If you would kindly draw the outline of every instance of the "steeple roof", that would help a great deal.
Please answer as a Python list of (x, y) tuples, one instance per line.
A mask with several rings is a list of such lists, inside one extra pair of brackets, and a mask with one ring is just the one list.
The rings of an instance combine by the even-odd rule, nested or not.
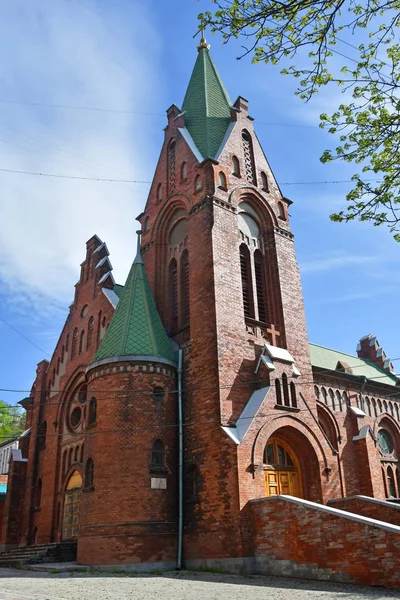
[(155, 303), (141, 256), (138, 241), (138, 253), (133, 263), (116, 309), (108, 328), (97, 352), (94, 361), (110, 358), (135, 355), (157, 357), (174, 360), (171, 343), (165, 331)]
[(208, 47), (203, 38), (198, 50), (198, 55), (185, 96), (182, 109), (185, 113), (185, 125), (204, 159), (209, 158), (214, 158), (231, 121), (231, 101), (221, 79), (211, 58)]

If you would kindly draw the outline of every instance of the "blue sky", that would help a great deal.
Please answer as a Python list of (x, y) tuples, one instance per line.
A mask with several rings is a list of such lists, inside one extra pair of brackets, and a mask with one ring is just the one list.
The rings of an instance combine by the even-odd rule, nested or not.
[[(157, 161), (166, 122), (165, 111), (172, 103), (181, 104), (196, 56), (197, 13), (212, 6), (208, 0), (148, 0), (144, 3), (136, 0), (38, 0), (29, 4), (25, 0), (1, 1), (0, 40), (0, 168), (71, 175), (150, 180)], [(400, 356), (397, 321), (399, 289), (400, 245), (395, 243), (386, 229), (358, 223), (346, 225), (329, 222), (329, 213), (343, 206), (348, 184), (314, 185), (288, 185), (292, 182), (323, 181), (350, 179), (354, 167), (338, 163), (323, 166), (318, 159), (325, 148), (333, 147), (335, 139), (318, 128), (318, 114), (333, 111), (341, 99), (341, 91), (333, 87), (306, 105), (294, 95), (295, 81), (279, 75), (279, 68), (251, 64), (250, 58), (235, 60), (240, 51), (239, 43), (223, 45), (218, 37), (208, 35), (211, 53), (233, 101), (240, 94), (248, 99), (256, 130), (283, 193), (294, 201), (290, 211), (302, 279), (310, 341), (352, 353), (360, 337), (373, 332), (392, 359)], [(135, 251), (135, 218), (144, 206), (148, 184), (122, 184), (46, 178), (0, 172), (0, 316), (43, 350), (39, 350), (0, 321), (0, 388), (23, 390), (19, 393), (0, 392), (0, 399), (15, 403), (30, 389), (37, 362), (51, 354), (73, 298), (73, 290), (85, 252), (85, 242), (96, 232), (108, 244), (117, 282), (123, 283)], [(47, 107), (41, 104), (112, 109), (116, 112)]]

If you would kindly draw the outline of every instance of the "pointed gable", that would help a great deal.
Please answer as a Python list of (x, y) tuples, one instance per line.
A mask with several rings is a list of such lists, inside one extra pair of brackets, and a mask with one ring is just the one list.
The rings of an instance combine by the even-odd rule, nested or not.
[(203, 45), (199, 47), (199, 52), (185, 96), (182, 108), (185, 114), (185, 125), (203, 158), (214, 158), (222, 141), (231, 121), (231, 101), (213, 62), (210, 56), (208, 48)]
[(132, 266), (115, 312), (95, 357), (94, 361), (115, 357), (128, 356), (128, 355), (160, 357), (170, 360), (174, 360), (171, 343), (166, 333), (156, 307), (144, 266), (139, 253)]

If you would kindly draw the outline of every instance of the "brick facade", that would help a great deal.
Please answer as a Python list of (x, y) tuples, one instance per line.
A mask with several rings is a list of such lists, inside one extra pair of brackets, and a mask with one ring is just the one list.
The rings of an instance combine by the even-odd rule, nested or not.
[[(184, 560), (239, 560), (253, 553), (253, 534), (250, 501), (266, 496), (266, 448), (272, 439), (289, 453), (288, 474), (297, 472), (297, 493), (317, 504), (359, 493), (382, 499), (388, 495), (386, 479), (394, 469), (394, 491), (400, 497), (400, 477), (397, 457), (400, 452), (399, 389), (387, 383), (372, 382), (333, 367), (327, 371), (311, 365), (299, 270), (288, 215), (289, 200), (283, 197), (254, 131), (246, 100), (239, 98), (231, 108), (231, 123), (217, 156), (201, 158), (185, 126), (185, 115), (174, 105), (168, 109), (165, 138), (144, 212), (139, 217), (143, 232), (141, 250), (150, 285), (166, 332), (183, 351), (184, 489)], [(50, 363), (40, 362), (30, 400), (25, 402), (30, 433), (20, 544), (58, 542), (66, 536), (66, 506), (69, 482), (82, 480), (79, 527), (73, 532), (78, 541), (78, 561), (84, 564), (172, 563), (177, 552), (177, 366), (132, 358), (96, 365), (94, 356), (117, 306), (119, 289), (113, 282), (107, 247), (95, 236), (89, 240), (73, 304)], [(392, 401), (375, 414), (361, 413), (365, 395), (379, 399), (391, 395)], [(385, 459), (376, 442), (381, 428), (389, 431), (395, 446)], [(385, 373), (391, 368), (368, 337), (368, 352), (376, 351), (375, 361), (363, 346), (360, 351)], [(158, 472), (152, 464), (152, 444), (159, 439), (165, 449), (165, 462)], [(95, 397), (97, 404), (95, 423), (90, 419), (90, 402)], [(87, 485), (88, 460), (93, 460), (93, 482)], [(155, 387), (162, 387), (165, 393), (161, 401), (152, 396)], [(328, 404), (332, 394), (340, 394), (340, 404)], [(244, 412), (254, 404), (254, 414)]]

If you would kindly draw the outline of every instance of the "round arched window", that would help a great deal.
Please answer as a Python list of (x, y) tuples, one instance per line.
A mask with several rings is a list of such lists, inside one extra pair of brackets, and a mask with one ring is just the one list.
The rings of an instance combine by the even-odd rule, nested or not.
[(170, 233), (169, 243), (173, 247), (177, 246), (185, 239), (187, 232), (188, 227), (188, 223), (187, 219), (180, 219), (173, 227)]
[(152, 398), (156, 401), (161, 401), (164, 399), (165, 395), (165, 390), (163, 387), (157, 386), (153, 388), (152, 393)]
[(72, 428), (77, 428), (80, 423), (82, 415), (81, 407), (77, 406), (72, 410), (70, 417), (70, 423)]
[(238, 214), (238, 222), (240, 231), (248, 238), (253, 238), (257, 239), (260, 233), (258, 225), (254, 218), (247, 213), (243, 212)]
[(380, 450), (384, 455), (388, 455), (392, 453), (394, 448), (392, 437), (388, 431), (384, 429), (380, 429), (378, 432), (378, 442)]

